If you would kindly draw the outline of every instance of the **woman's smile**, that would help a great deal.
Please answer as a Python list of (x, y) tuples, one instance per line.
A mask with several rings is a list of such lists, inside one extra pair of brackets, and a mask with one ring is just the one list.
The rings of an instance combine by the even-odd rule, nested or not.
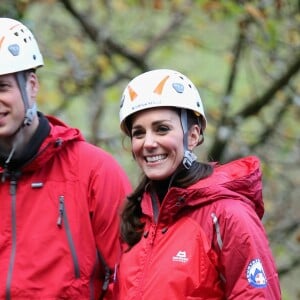
[(147, 156), (146, 155), (145, 160), (148, 163), (153, 163), (160, 162), (166, 159), (167, 157), (167, 155), (165, 154), (161, 155)]

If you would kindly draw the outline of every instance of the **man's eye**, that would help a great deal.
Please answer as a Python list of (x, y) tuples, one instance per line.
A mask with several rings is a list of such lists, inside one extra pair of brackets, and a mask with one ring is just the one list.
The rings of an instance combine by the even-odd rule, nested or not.
[(0, 88), (2, 89), (6, 89), (10, 86), (6, 83), (4, 83), (0, 82)]

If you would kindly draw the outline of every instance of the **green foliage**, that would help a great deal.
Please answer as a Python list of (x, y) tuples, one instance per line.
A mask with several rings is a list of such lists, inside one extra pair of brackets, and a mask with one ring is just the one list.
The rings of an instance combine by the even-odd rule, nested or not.
[[(45, 59), (45, 67), (38, 71), (41, 82), (39, 105), (41, 110), (62, 117), (68, 124), (81, 128), (87, 139), (112, 153), (126, 169), (135, 184), (140, 174), (131, 156), (130, 149), (124, 151), (118, 118), (119, 100), (125, 84), (137, 74), (152, 68), (174, 68), (186, 73), (199, 88), (208, 119), (204, 145), (197, 150), (199, 159), (205, 160), (209, 157), (224, 162), (243, 155), (254, 154), (261, 158), (264, 172), (264, 191), (267, 212), (265, 219), (269, 234), (286, 222), (300, 219), (296, 207), (299, 179), (300, 162), (299, 149), (299, 99), (300, 89), (299, 70), (300, 24), (299, 4), (291, 0), (287, 1), (175, 0), (165, 1), (161, 0), (145, 1), (140, 0), (84, 1), (53, 0), (33, 1), (13, 1), (3, 0), (0, 5), (0, 14), (22, 17), (35, 33)], [(275, 238), (272, 244), (279, 258), (281, 251), (277, 251), (278, 243)], [(290, 251), (285, 244), (281, 246), (283, 252)]]

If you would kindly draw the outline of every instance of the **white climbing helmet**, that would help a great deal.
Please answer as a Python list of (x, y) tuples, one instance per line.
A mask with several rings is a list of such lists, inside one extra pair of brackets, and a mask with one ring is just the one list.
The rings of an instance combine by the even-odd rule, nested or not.
[(34, 69), (38, 67), (43, 66), (43, 59), (41, 54), (37, 43), (32, 33), (28, 28), (18, 21), (13, 19), (7, 18), (0, 18), (0, 62), (1, 60), (0, 69), (0, 75), (14, 73), (25, 70)]
[(203, 105), (198, 91), (192, 82), (184, 75), (177, 71), (168, 69), (158, 69), (156, 70), (148, 71), (134, 78), (126, 87), (121, 98), (120, 111), (119, 115), (121, 128), (125, 134), (129, 135), (128, 129), (126, 126), (126, 119), (136, 112), (150, 108), (159, 107), (174, 107), (191, 110), (198, 116), (200, 117), (202, 127), (202, 131), (204, 131), (206, 124), (206, 118), (204, 112)]

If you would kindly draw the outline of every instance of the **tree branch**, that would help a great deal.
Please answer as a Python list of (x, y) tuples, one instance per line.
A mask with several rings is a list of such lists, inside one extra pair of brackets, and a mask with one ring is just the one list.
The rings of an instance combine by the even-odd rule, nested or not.
[(270, 88), (266, 90), (264, 94), (260, 97), (251, 100), (249, 105), (244, 108), (238, 113), (237, 114), (235, 118), (241, 118), (243, 119), (256, 114), (266, 105), (270, 103), (274, 98), (275, 94), (282, 88), (286, 86), (294, 75), (298, 73), (300, 69), (300, 55), (298, 55), (287, 70), (279, 79), (275, 80)]
[[(224, 117), (220, 126), (226, 126), (229, 132), (235, 130), (238, 125), (237, 120), (242, 120), (246, 119), (251, 116), (258, 114), (261, 110), (265, 106), (275, 99), (274, 97), (276, 93), (287, 85), (294, 75), (295, 76), (299, 71), (300, 69), (300, 55), (298, 55), (293, 61), (285, 73), (281, 77), (274, 81), (272, 85), (265, 92), (262, 96), (256, 98), (249, 101), (250, 104), (244, 108), (234, 116), (229, 119)], [(210, 152), (213, 160), (220, 160), (231, 137), (221, 138), (217, 135)]]
[(263, 132), (262, 132), (254, 144), (249, 145), (249, 150), (250, 148), (252, 152), (257, 146), (259, 146), (262, 144), (266, 143), (267, 139), (271, 137), (274, 132), (278, 127), (279, 123), (282, 119), (285, 113), (289, 108), (293, 101), (292, 96), (288, 96), (290, 97), (287, 97), (281, 108), (279, 109), (277, 113), (273, 119), (273, 121), (270, 125), (266, 125)]
[[(227, 85), (225, 90), (225, 94), (222, 100), (222, 105), (221, 110), (222, 114), (216, 126), (218, 133), (220, 133), (220, 128), (222, 125), (227, 123), (228, 114), (227, 113), (230, 103), (231, 94), (233, 93), (234, 85), (238, 70), (238, 63), (241, 57), (241, 54), (244, 47), (245, 41), (245, 33), (248, 27), (249, 19), (245, 17), (245, 21), (240, 22), (240, 31), (237, 38), (235, 45), (233, 49), (233, 55), (234, 59), (232, 64), (230, 73)], [(222, 138), (221, 134), (216, 134), (215, 139), (210, 150), (210, 157), (214, 160), (219, 161), (226, 146), (229, 141), (230, 140), (226, 138)]]

